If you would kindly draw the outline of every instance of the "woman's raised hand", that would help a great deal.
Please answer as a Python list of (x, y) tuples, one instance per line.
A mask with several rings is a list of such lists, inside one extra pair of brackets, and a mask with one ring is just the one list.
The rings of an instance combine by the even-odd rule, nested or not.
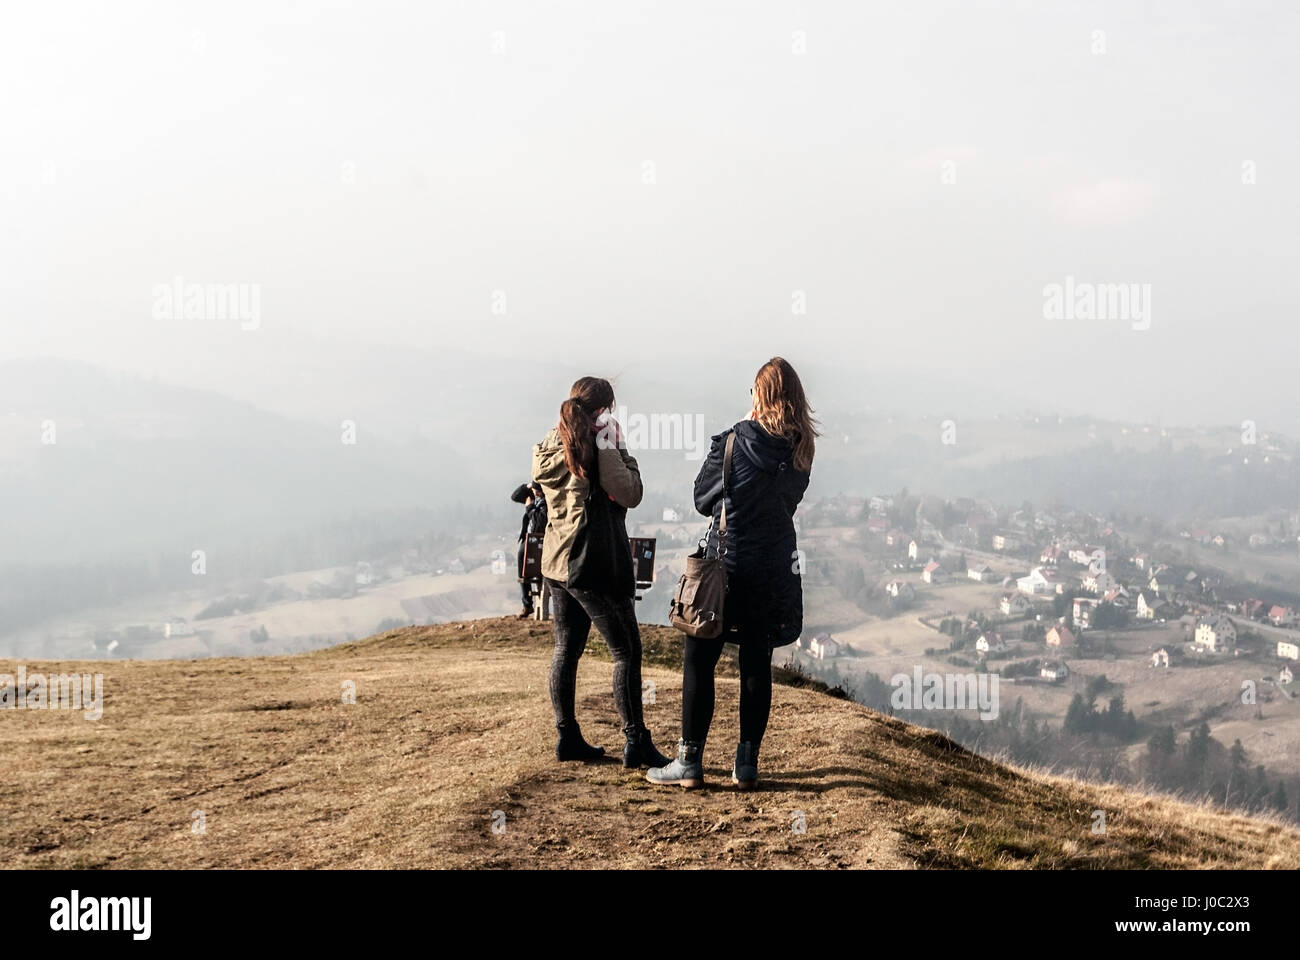
[(595, 420), (598, 447), (602, 449), (615, 448), (622, 448), (625, 444), (625, 437), (619, 424), (610, 411), (605, 410)]

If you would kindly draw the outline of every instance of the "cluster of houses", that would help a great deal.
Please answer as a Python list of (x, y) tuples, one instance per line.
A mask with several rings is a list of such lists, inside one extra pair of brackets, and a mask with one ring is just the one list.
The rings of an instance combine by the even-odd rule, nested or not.
[[(1045, 636), (1045, 644), (1049, 651), (1056, 653), (1058, 658), (1075, 646), (1076, 640), (1074, 633), (1063, 623), (1059, 622), (1048, 629)], [(977, 652), (982, 658), (1007, 652), (1009, 648), (1001, 633), (990, 627), (980, 629), (974, 645)], [(1039, 669), (1039, 678), (1053, 682), (1064, 680), (1069, 674), (1068, 664), (1062, 659), (1052, 659), (1041, 663)]]
[[(947, 513), (960, 519), (941, 533), (921, 517), (925, 502), (917, 507), (917, 521), (910, 533), (891, 525), (887, 514), (894, 506), (892, 497), (878, 496), (865, 501), (868, 533), (878, 534), (886, 548), (904, 551), (922, 583), (936, 585), (963, 578), (982, 583), (1003, 583), (998, 609), (1007, 619), (1033, 616), (1036, 600), (1072, 594), (1069, 624), (1055, 623), (1045, 633), (1048, 648), (1067, 648), (1075, 642), (1073, 630), (1085, 631), (1131, 618), (1147, 622), (1182, 622), (1191, 650), (1206, 654), (1232, 654), (1238, 649), (1238, 619), (1283, 627), (1300, 627), (1300, 613), (1287, 605), (1231, 596), (1231, 585), (1190, 568), (1160, 562), (1144, 551), (1116, 558), (1106, 545), (1120, 540), (1115, 531), (1099, 517), (1067, 512), (1061, 518), (1027, 508), (1005, 515), (987, 500), (962, 499), (946, 503)], [(951, 552), (953, 545), (1024, 557), (1044, 532), (1059, 531), (1032, 557), (1038, 561), (1025, 572), (1001, 576), (981, 560), (970, 561), (961, 572), (951, 571), (937, 555), (941, 544)], [(896, 576), (883, 587), (888, 598), (905, 605), (915, 599), (915, 586)], [(1225, 533), (1189, 528), (1181, 536), (1208, 546), (1227, 547), (1229, 540)], [(999, 634), (980, 635), (975, 648), (982, 654), (1002, 652), (1006, 647)], [(1300, 662), (1300, 638), (1279, 640), (1278, 657)], [(1280, 541), (1271, 535), (1255, 534), (1247, 541), (1253, 549), (1269, 549)], [(1162, 668), (1169, 665), (1168, 651), (1158, 651), (1152, 657)], [(1092, 530), (1090, 538), (1068, 532), (1071, 525)], [(1065, 676), (1063, 661), (1048, 672)]]
[[(935, 585), (964, 581), (1002, 585), (998, 611), (1007, 619), (1034, 617), (1046, 602), (1063, 595), (1070, 596), (1069, 614), (1045, 625), (1044, 646), (1056, 658), (1040, 664), (1039, 677), (1055, 683), (1070, 675), (1064, 656), (1078, 643), (1076, 634), (1133, 620), (1141, 622), (1182, 624), (1188, 654), (1233, 655), (1238, 651), (1239, 624), (1245, 621), (1300, 628), (1300, 614), (1289, 606), (1234, 595), (1234, 585), (1208, 572), (1160, 561), (1147, 552), (1118, 551), (1122, 537), (1102, 516), (1066, 509), (1039, 512), (1028, 505), (1008, 512), (987, 499), (908, 497), (903, 505), (887, 494), (868, 498), (837, 496), (800, 510), (820, 522), (853, 523), (883, 550), (895, 573), (884, 585), (884, 594), (898, 607), (914, 603), (920, 584)], [(1299, 513), (1289, 521), (1294, 533), (1284, 536), (1258, 533), (1240, 541), (1259, 551), (1295, 543), (1294, 532), (1300, 530)], [(1181, 538), (1210, 547), (1228, 548), (1232, 541), (1225, 532), (1192, 528), (1181, 530)], [(840, 655), (840, 645), (824, 633), (802, 641), (800, 648), (819, 659)], [(974, 648), (983, 657), (1007, 652), (1007, 643), (997, 630), (980, 630)], [(949, 560), (959, 550), (1006, 555), (1010, 572), (997, 572), (978, 555), (954, 567)], [(1300, 634), (1278, 641), (1277, 654), (1285, 661), (1300, 661)], [(1164, 669), (1171, 665), (1171, 648), (1163, 647), (1151, 654), (1151, 666)], [(1279, 683), (1290, 683), (1290, 666), (1279, 672)], [(1182, 654), (1182, 645), (1172, 649), (1174, 664)]]

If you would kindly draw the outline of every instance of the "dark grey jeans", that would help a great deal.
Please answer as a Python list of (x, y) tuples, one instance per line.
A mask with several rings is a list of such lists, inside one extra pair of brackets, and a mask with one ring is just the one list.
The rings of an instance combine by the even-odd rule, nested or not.
[(626, 738), (635, 739), (644, 728), (641, 693), (641, 671), (642, 649), (633, 598), (612, 596), (587, 590), (571, 589), (553, 580), (547, 580), (551, 591), (552, 613), (555, 629), (555, 650), (550, 670), (549, 687), (557, 724), (561, 728), (574, 725), (575, 716), (576, 676), (579, 659), (583, 654), (593, 623), (614, 658), (613, 695)]

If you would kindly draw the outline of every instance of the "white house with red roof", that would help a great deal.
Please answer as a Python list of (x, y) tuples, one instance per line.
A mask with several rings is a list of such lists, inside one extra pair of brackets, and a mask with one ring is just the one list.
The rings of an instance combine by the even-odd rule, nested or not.
[(1040, 566), (1032, 570), (1028, 575), (1017, 580), (1017, 588), (1023, 593), (1031, 595), (1042, 594), (1049, 594), (1061, 592), (1064, 582), (1064, 577), (1059, 571), (1051, 567)]
[(1109, 603), (1118, 608), (1127, 609), (1130, 605), (1130, 596), (1128, 590), (1121, 585), (1114, 587), (1106, 592), (1102, 597), (1102, 602)]
[(1290, 607), (1279, 605), (1274, 605), (1269, 609), (1268, 618), (1271, 623), (1276, 626), (1296, 626), (1297, 618), (1296, 612)]

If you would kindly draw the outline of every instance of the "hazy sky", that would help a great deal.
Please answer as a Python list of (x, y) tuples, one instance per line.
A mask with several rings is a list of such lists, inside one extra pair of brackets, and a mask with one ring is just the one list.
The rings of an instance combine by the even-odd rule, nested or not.
[[(1296, 121), (1298, 7), (1285, 3), (553, 3), (53, 3), (11, 5), (0, 33), (0, 360), (48, 353), (262, 398), (272, 371), (291, 371), (300, 352), (345, 368), (357, 348), (455, 349), (535, 365), (588, 363), (598, 372), (649, 366), (668, 378), (681, 356), (785, 354), (796, 361), (902, 371), (917, 387), (952, 377), (1054, 406), (1132, 418), (1259, 423), (1300, 430), (1295, 400), (1300, 135)], [(1071, 276), (1080, 282), (1150, 284), (1150, 329), (1120, 319), (1046, 320), (1043, 288)], [(178, 277), (193, 283), (258, 285), (261, 327), (250, 331), (227, 319), (157, 319), (153, 289)]]

